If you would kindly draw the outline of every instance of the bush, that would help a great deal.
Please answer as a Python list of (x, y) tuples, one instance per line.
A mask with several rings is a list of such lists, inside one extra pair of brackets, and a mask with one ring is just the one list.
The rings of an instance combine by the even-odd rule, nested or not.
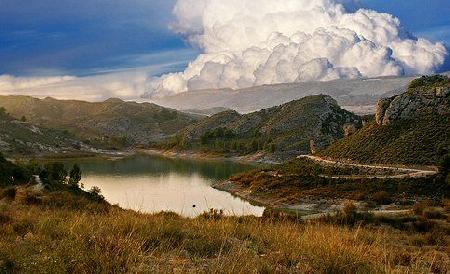
[(423, 210), (422, 215), (424, 218), (429, 219), (445, 219), (446, 217), (442, 211), (436, 208), (427, 208)]
[(381, 205), (386, 205), (391, 203), (392, 201), (391, 197), (389, 193), (385, 191), (381, 191), (373, 194), (372, 199), (374, 201), (378, 204)]
[(99, 187), (95, 186), (94, 186), (89, 190), (88, 194), (89, 193), (91, 197), (94, 201), (104, 201), (105, 199), (106, 198), (102, 195), (101, 194), (101, 189)]
[(9, 187), (5, 189), (0, 193), (0, 199), (6, 198), (9, 199), (15, 199), (16, 193), (16, 188), (14, 187)]

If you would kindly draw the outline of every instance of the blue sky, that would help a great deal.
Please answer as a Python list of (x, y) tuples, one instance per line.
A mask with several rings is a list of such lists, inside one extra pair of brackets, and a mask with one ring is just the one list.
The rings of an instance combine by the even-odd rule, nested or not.
[[(161, 64), (169, 64), (162, 70), (181, 70), (189, 60), (193, 59), (198, 52), (187, 45), (182, 39), (171, 32), (168, 28), (169, 23), (173, 20), (171, 10), (176, 0), (5, 0), (0, 0), (0, 74), (10, 74), (18, 76), (31, 75), (56, 75), (67, 74), (80, 76), (93, 74), (104, 71), (115, 70)], [(416, 35), (439, 41), (444, 41), (450, 46), (450, 0), (361, 0), (363, 6), (383, 12), (387, 12), (399, 17), (406, 29)]]

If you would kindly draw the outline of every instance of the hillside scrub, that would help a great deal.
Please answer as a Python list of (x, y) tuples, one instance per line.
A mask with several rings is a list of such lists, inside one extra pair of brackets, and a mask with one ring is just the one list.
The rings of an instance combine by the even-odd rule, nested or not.
[(352, 135), (337, 141), (327, 148), (319, 153), (319, 155), (336, 159), (348, 159), (362, 163), (420, 164), (436, 164), (440, 162), (450, 150), (450, 117), (440, 116), (434, 116), (432, 117), (424, 117), (420, 119), (396, 121), (388, 125), (378, 125), (374, 123), (367, 125)]
[[(294, 205), (305, 199), (312, 201), (318, 201), (323, 199), (332, 200), (337, 198), (341, 199), (360, 200), (377, 204), (384, 204), (389, 202), (402, 203), (410, 203), (417, 200), (430, 199), (440, 202), (444, 198), (450, 198), (450, 186), (446, 181), (445, 177), (440, 174), (424, 178), (383, 178), (383, 176), (391, 174), (382, 172), (378, 174), (370, 169), (324, 165), (319, 164), (307, 159), (295, 159), (285, 164), (259, 170), (255, 170), (234, 176), (228, 181), (240, 190), (239, 192), (251, 193), (249, 199), (252, 200), (265, 201), (272, 206)], [(326, 177), (333, 175), (356, 175), (355, 178), (340, 178)], [(374, 177), (370, 178), (359, 177), (360, 174), (367, 174)]]
[(344, 137), (344, 125), (353, 125), (356, 129), (362, 123), (360, 117), (341, 108), (331, 96), (317, 95), (309, 96), (278, 106), (246, 114), (240, 114), (235, 111), (229, 110), (213, 115), (183, 129), (176, 136), (156, 145), (165, 148), (187, 150), (185, 149), (244, 155), (260, 152), (291, 158), (296, 155), (310, 152), (310, 143), (312, 139), (318, 148), (323, 148), (334, 140)]
[(191, 115), (149, 103), (126, 102), (119, 99), (112, 98), (102, 102), (89, 102), (73, 100), (58, 100), (49, 97), (41, 99), (25, 96), (0, 96), (0, 107), (4, 107), (16, 120), (23, 117), (32, 124), (54, 130), (64, 131), (73, 136), (87, 145), (107, 149), (120, 149), (137, 146), (146, 146), (149, 142), (171, 136), (183, 128), (199, 120), (198, 115)]

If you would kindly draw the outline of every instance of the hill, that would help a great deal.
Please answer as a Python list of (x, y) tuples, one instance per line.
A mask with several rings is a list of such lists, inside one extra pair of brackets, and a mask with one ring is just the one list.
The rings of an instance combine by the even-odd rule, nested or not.
[(30, 154), (40, 154), (61, 153), (76, 152), (78, 153), (82, 151), (87, 152), (91, 151), (91, 148), (66, 132), (59, 130), (48, 129), (34, 125), (28, 122), (15, 119), (11, 116), (2, 108), (0, 108), (0, 152), (10, 155), (15, 154), (19, 154), (23, 155)]
[(416, 164), (437, 164), (450, 150), (450, 79), (444, 76), (438, 77), (434, 76), (420, 78), (412, 82), (406, 93), (389, 98), (380, 100), (377, 107), (376, 121), (365, 126), (354, 134), (336, 142), (325, 150), (318, 154), (338, 159), (350, 159), (356, 161), (368, 163), (393, 163)]
[(360, 127), (361, 119), (357, 116), (339, 107), (335, 100), (329, 96), (317, 95), (307, 97), (279, 106), (243, 115), (231, 110), (219, 113), (189, 126), (180, 132), (175, 143), (176, 147), (181, 148), (215, 150), (222, 152), (231, 152), (245, 154), (262, 151), (292, 156), (309, 152), (312, 143), (314, 147), (323, 148), (333, 141), (344, 136), (345, 127)]
[(105, 145), (111, 147), (119, 147), (129, 145), (145, 145), (152, 141), (158, 140), (174, 134), (179, 130), (198, 120), (198, 117), (162, 107), (149, 103), (126, 102), (119, 99), (112, 99), (95, 103), (71, 100), (58, 100), (51, 98), (40, 99), (24, 96), (0, 96), (0, 107), (4, 107), (9, 113), (17, 119), (24, 117), (33, 124), (60, 130), (65, 130), (90, 144), (97, 145)]

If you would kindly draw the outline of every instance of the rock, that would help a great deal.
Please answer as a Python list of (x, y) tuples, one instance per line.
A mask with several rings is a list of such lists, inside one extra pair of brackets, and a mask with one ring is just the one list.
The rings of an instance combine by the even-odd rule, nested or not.
[(387, 125), (395, 121), (400, 120), (413, 119), (430, 114), (437, 113), (441, 115), (450, 115), (450, 92), (446, 89), (437, 89), (433, 92), (423, 92), (419, 90), (411, 91), (404, 93), (393, 98), (384, 99), (380, 99), (377, 105), (376, 118), (377, 125)]
[(380, 125), (384, 122), (383, 121), (385, 114), (386, 111), (389, 107), (391, 103), (392, 99), (393, 98), (380, 98), (377, 104), (375, 117), (376, 121), (377, 124)]

